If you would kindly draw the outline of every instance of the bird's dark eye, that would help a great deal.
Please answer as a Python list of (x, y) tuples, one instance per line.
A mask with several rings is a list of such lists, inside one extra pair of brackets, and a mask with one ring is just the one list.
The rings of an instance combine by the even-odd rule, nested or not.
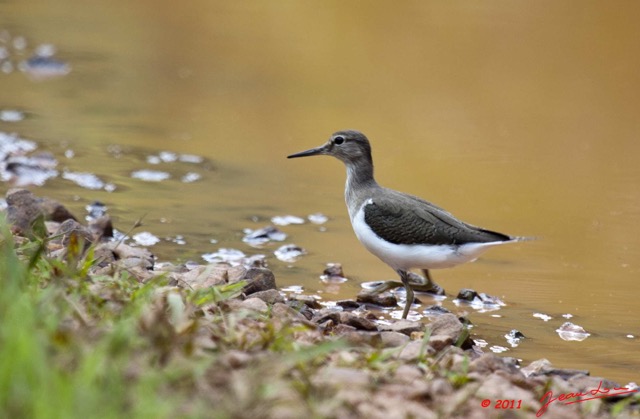
[(344, 143), (345, 139), (345, 138), (341, 136), (338, 136), (334, 138), (334, 142), (335, 144), (340, 145)]

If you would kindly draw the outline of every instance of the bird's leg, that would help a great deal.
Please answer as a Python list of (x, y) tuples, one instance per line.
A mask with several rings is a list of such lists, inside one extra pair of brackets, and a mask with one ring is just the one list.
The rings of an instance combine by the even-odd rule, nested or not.
[(436, 283), (433, 280), (428, 269), (422, 269), (424, 276), (424, 280), (418, 285), (414, 285), (414, 289), (424, 292), (428, 292), (437, 295), (444, 295), (445, 293), (444, 289)]
[[(414, 290), (422, 292), (426, 292), (438, 295), (444, 295), (445, 293), (443, 288), (433, 281), (428, 269), (422, 269), (424, 276), (423, 277), (411, 272), (407, 272), (408, 281)], [(374, 288), (366, 293), (375, 295), (404, 286), (403, 282), (389, 280), (382, 282)]]
[(372, 295), (380, 294), (387, 291), (404, 286), (401, 282), (388, 280), (390, 281), (383, 281), (378, 285), (377, 285), (373, 288), (367, 291), (367, 294), (374, 294)]
[(410, 283), (409, 278), (408, 272), (403, 270), (398, 269), (397, 272), (400, 276), (402, 283), (405, 288), (406, 294), (406, 298), (405, 307), (403, 312), (402, 319), (406, 319), (408, 315), (410, 308), (414, 301), (414, 292)]

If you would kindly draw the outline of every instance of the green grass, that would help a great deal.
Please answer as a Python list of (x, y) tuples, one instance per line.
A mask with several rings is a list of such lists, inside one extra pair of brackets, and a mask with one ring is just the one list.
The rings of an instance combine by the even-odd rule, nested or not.
[[(111, 299), (102, 299), (89, 291), (89, 286), (96, 283), (85, 276), (86, 272), (44, 257), (43, 243), (31, 243), (18, 250), (24, 257), (18, 257), (10, 233), (3, 227), (0, 248), (0, 276), (3, 282), (0, 299), (0, 417), (59, 418), (90, 417), (94, 418), (137, 417), (165, 417), (172, 413), (170, 393), (158, 398), (172, 371), (152, 369), (153, 359), (148, 355), (149, 341), (138, 333), (138, 321), (145, 303), (152, 298), (153, 288), (139, 284), (127, 275), (121, 275), (110, 282), (110, 287), (120, 292), (110, 294)], [(144, 373), (135, 378), (136, 368), (143, 369)]]
[[(91, 418), (238, 417), (253, 411), (278, 407), (294, 396), (296, 405), (303, 405), (305, 394), (294, 391), (300, 384), (293, 376), (313, 372), (310, 366), (320, 365), (327, 354), (344, 346), (341, 342), (327, 342), (317, 345), (302, 344), (295, 337), (311, 331), (306, 326), (294, 325), (268, 315), (243, 312), (223, 313), (215, 303), (240, 295), (244, 282), (202, 290), (192, 290), (169, 286), (167, 278), (159, 277), (143, 284), (124, 270), (108, 276), (91, 276), (89, 272), (94, 263), (92, 248), (83, 255), (82, 243), (72, 238), (65, 257), (57, 259), (48, 256), (46, 240), (33, 238), (16, 247), (11, 233), (0, 223), (0, 277), (2, 281), (0, 296), (0, 418)], [(235, 349), (261, 360), (250, 359), (250, 368), (235, 370), (225, 365), (225, 356)]]

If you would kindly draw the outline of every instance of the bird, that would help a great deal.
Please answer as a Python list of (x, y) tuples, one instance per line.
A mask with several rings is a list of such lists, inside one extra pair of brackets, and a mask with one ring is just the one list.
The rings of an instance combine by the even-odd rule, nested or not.
[[(406, 300), (402, 318), (406, 319), (414, 300), (413, 288), (438, 293), (444, 292), (433, 280), (430, 274), (431, 269), (449, 268), (474, 260), (489, 248), (525, 239), (473, 226), (461, 221), (445, 210), (421, 198), (381, 186), (375, 180), (371, 146), (367, 137), (361, 132), (354, 130), (344, 130), (333, 133), (327, 142), (321, 146), (286, 156), (292, 158), (322, 155), (332, 156), (343, 162), (346, 167), (345, 201), (354, 233), (366, 249), (396, 271), (400, 278), (401, 284), (406, 289)], [(424, 275), (417, 283), (411, 269), (421, 269)]]

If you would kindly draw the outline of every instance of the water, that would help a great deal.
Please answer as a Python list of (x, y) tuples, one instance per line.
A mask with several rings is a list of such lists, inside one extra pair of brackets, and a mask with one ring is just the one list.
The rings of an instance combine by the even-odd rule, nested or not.
[[(424, 305), (439, 304), (455, 312), (469, 314), (477, 338), (485, 339), (487, 347), (527, 362), (545, 357), (558, 367), (586, 369), (624, 384), (638, 380), (640, 361), (637, 303), (640, 245), (640, 122), (639, 29), (635, 18), (640, 5), (630, 3), (613, 8), (603, 3), (583, 2), (579, 8), (564, 2), (496, 3), (408, 2), (391, 6), (386, 2), (259, 3), (197, 1), (177, 6), (148, 1), (86, 3), (65, 0), (57, 2), (4, 2), (0, 4), (0, 114), (0, 133), (17, 133), (54, 157), (59, 175), (29, 189), (57, 199), (82, 216), (94, 200), (106, 204), (118, 230), (126, 231), (142, 218), (140, 229), (161, 240), (151, 248), (160, 260), (204, 262), (203, 254), (214, 258), (264, 255), (282, 287), (320, 296), (323, 301), (354, 297), (362, 282), (395, 279), (393, 271), (365, 251), (352, 234), (342, 196), (345, 174), (341, 163), (325, 156), (288, 161), (286, 155), (322, 144), (334, 130), (353, 128), (367, 132), (373, 145), (377, 179), (383, 185), (425, 197), (471, 223), (510, 234), (532, 236), (539, 239), (492, 250), (476, 263), (432, 273), (450, 296), (442, 302), (421, 295)], [(305, 219), (316, 212), (328, 217), (327, 222), (277, 226), (288, 238), (256, 247), (242, 241), (246, 231), (271, 226), (273, 217), (293, 215)], [(507, 306), (484, 312), (452, 301), (462, 287), (498, 296)], [(42, 43), (54, 47), (53, 65), (38, 64), (44, 79), (19, 70), (20, 62), (30, 59)], [(323, 283), (320, 278), (327, 263), (342, 263), (347, 283)], [(582, 341), (563, 341), (557, 331), (567, 320), (591, 334)], [(290, 243), (306, 251), (297, 261), (280, 261), (273, 252)], [(504, 336), (515, 328), (527, 336), (514, 348)], [(552, 317), (547, 322), (534, 313)]]

